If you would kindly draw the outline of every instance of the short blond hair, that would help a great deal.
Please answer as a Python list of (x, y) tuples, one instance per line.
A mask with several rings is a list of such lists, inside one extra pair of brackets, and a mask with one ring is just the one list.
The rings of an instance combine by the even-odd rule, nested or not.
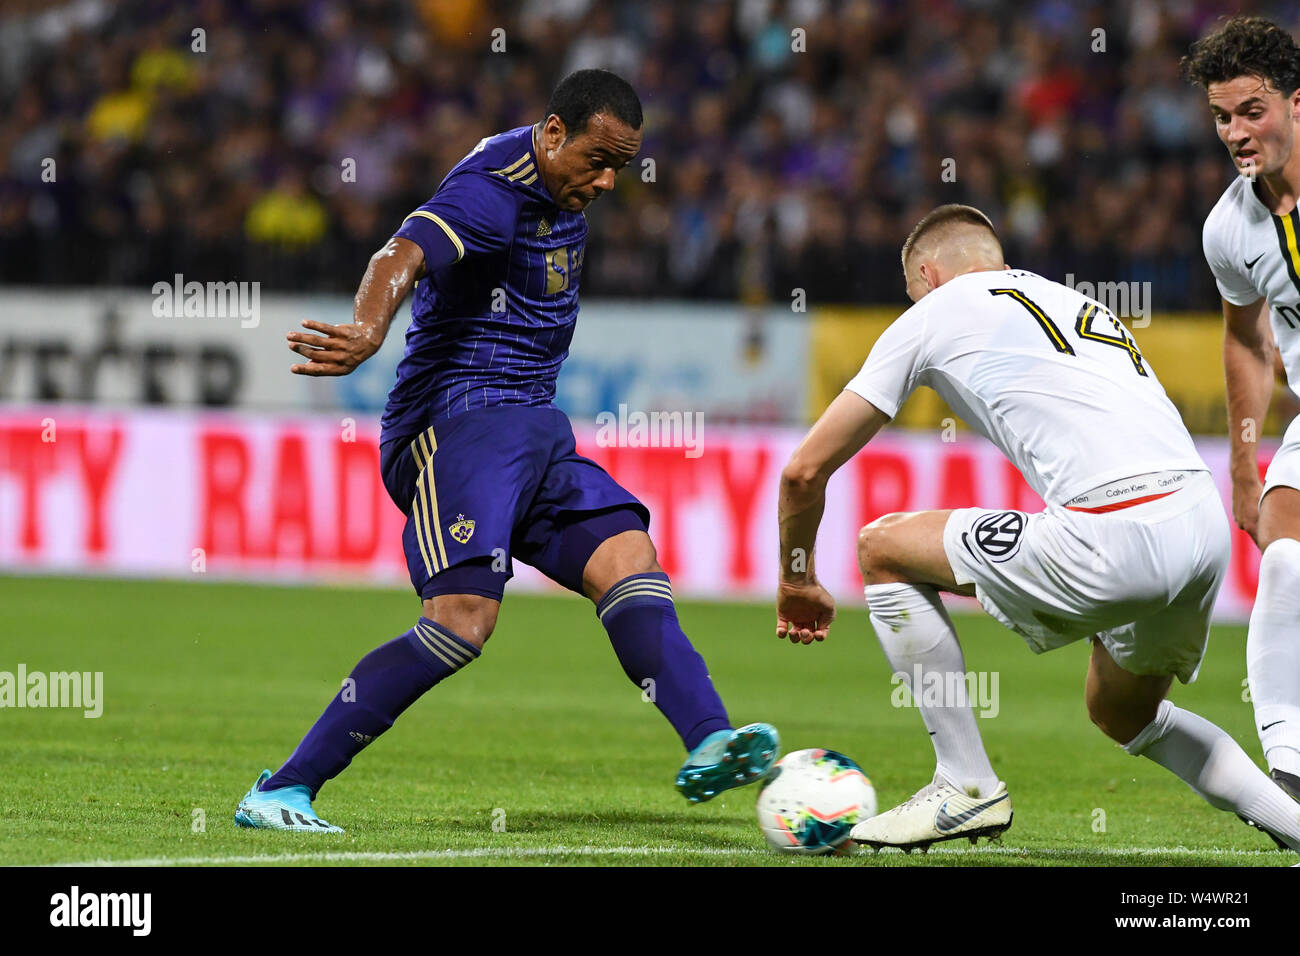
[(902, 246), (901, 257), (904, 268), (916, 245), (926, 234), (952, 226), (969, 225), (987, 230), (1000, 250), (1001, 248), (996, 232), (990, 220), (983, 212), (972, 206), (961, 204), (947, 204), (937, 207), (923, 217), (914, 227)]

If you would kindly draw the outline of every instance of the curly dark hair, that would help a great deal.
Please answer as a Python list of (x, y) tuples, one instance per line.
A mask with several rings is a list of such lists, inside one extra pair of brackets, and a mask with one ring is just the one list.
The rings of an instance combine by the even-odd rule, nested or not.
[(1229, 81), (1241, 76), (1258, 76), (1284, 95), (1289, 95), (1300, 87), (1300, 48), (1289, 33), (1264, 17), (1236, 16), (1227, 20), (1219, 30), (1192, 43), (1188, 54), (1180, 60), (1180, 71), (1184, 78), (1206, 89), (1212, 83)]

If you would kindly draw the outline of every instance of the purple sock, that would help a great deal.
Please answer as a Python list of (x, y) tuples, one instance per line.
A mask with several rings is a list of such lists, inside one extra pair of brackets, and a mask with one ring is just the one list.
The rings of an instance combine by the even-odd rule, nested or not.
[(628, 677), (648, 694), (681, 737), (688, 751), (694, 750), (708, 735), (731, 727), (725, 708), (712, 684), (704, 661), (680, 628), (667, 574), (660, 572), (632, 575), (616, 583), (599, 602), (596, 612)]
[(306, 785), (314, 798), (324, 782), (338, 775), (364, 747), (392, 726), (397, 717), (429, 689), (479, 656), (480, 650), (429, 619), (421, 617), (413, 629), (371, 651), (358, 662), (340, 692), (336, 695), (284, 765), (260, 788), (264, 791), (295, 785)]

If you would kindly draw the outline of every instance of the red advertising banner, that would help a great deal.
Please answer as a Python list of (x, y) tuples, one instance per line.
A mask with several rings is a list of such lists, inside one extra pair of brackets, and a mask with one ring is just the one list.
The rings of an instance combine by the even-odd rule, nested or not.
[[(365, 419), (139, 410), (115, 412), (60, 407), (0, 410), (0, 569), (19, 572), (181, 577), (204, 574), (227, 579), (302, 581), (406, 586), (400, 540), (404, 517), (388, 498), (379, 478), (377, 422)], [(697, 447), (604, 447), (598, 427), (578, 425), (579, 451), (600, 463), (649, 506), (658, 556), (680, 595), (766, 599), (774, 593), (777, 556), (776, 499), (779, 474), (803, 431), (778, 427), (710, 427), (697, 436)], [(944, 441), (941, 432), (885, 431), (831, 480), (817, 555), (818, 574), (840, 601), (852, 601), (861, 588), (854, 547), (859, 527), (888, 512), (973, 506), (1038, 510), (1042, 503), (995, 448), (978, 438)], [(1244, 533), (1235, 532), (1232, 567), (1219, 601), (1219, 617), (1240, 621), (1248, 614), (1256, 585), (1258, 553)], [(1197, 443), (1227, 502), (1226, 443), (1215, 438)], [(517, 563), (512, 588), (554, 588), (540, 575)]]

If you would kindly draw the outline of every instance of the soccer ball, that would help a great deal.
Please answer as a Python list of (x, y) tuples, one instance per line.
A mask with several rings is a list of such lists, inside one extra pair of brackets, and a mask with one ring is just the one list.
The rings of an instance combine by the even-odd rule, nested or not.
[(853, 825), (876, 814), (877, 800), (873, 786), (863, 771), (853, 760), (837, 752), (821, 749), (806, 749), (787, 754), (778, 761), (766, 779), (757, 800), (757, 815), (762, 832), (770, 846), (779, 852), (812, 855), (851, 852), (855, 847), (849, 836)]

